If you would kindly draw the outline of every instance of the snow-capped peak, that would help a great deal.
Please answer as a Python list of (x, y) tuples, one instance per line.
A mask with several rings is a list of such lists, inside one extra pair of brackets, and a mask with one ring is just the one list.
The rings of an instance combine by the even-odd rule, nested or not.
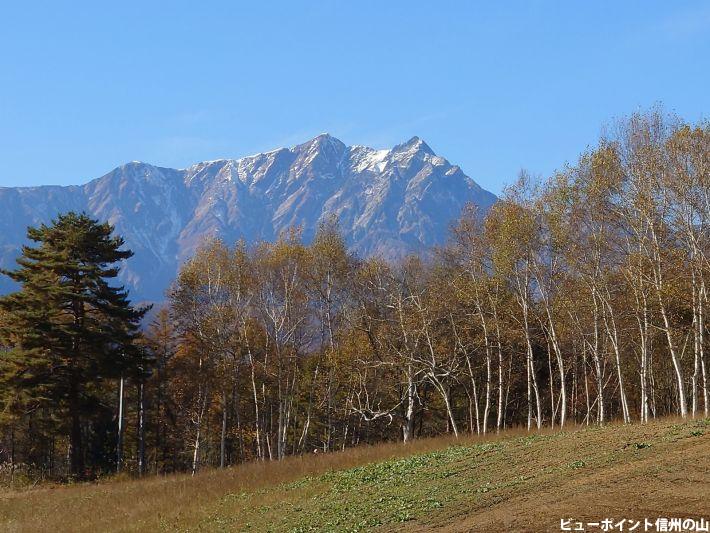
[(414, 136), (406, 142), (399, 145), (393, 148), (393, 152), (406, 153), (418, 153), (427, 154), (432, 156), (436, 154), (434, 152), (427, 143), (417, 136)]
[(237, 159), (220, 159), (198, 163), (184, 169), (170, 169), (133, 161), (83, 186), (22, 189), (0, 188), (0, 207), (5, 217), (0, 239), (0, 266), (9, 267), (24, 240), (26, 226), (48, 221), (64, 210), (85, 211), (98, 219), (111, 221), (135, 254), (121, 272), (121, 281), (131, 289), (133, 298), (159, 300), (180, 266), (210, 236), (219, 235), (225, 242), (271, 240), (290, 227), (299, 226), (308, 241), (322, 222), (335, 215), (352, 250), (363, 256), (377, 255), (394, 259), (411, 252), (420, 252), (445, 240), (451, 222), (466, 203), (473, 202), (484, 211), (495, 201), (495, 196), (483, 190), (459, 169), (440, 157), (418, 136), (389, 150), (356, 145), (349, 147), (330, 134), (321, 134), (305, 143)]

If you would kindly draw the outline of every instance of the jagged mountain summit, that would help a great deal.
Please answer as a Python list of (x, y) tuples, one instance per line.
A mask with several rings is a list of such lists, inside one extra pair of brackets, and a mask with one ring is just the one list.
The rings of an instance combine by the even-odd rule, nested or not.
[[(49, 221), (62, 211), (82, 211), (113, 224), (136, 255), (121, 269), (121, 280), (130, 288), (134, 300), (160, 300), (179, 267), (209, 237), (219, 237), (226, 242), (272, 240), (290, 227), (301, 226), (306, 242), (312, 238), (320, 222), (336, 215), (350, 247), (361, 256), (378, 255), (392, 260), (411, 252), (420, 252), (445, 240), (450, 225), (466, 203), (474, 203), (484, 212), (495, 202), (496, 196), (480, 187), (457, 166), (436, 155), (424, 141), (416, 137), (387, 151), (361, 146), (348, 146), (326, 133), (303, 144), (246, 157), (203, 162), (184, 169), (170, 169), (133, 161), (81, 186), (56, 186), (0, 188), (0, 267), (11, 269), (25, 239), (27, 226)], [(1, 292), (13, 289), (7, 277), (0, 282)]]

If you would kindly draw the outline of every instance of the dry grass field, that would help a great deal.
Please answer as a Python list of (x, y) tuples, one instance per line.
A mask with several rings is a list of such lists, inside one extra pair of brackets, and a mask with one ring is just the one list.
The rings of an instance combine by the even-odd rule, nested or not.
[(420, 440), (408, 445), (392, 444), (360, 448), (338, 453), (290, 458), (282, 462), (249, 464), (221, 471), (205, 472), (194, 477), (178, 476), (63, 486), (46, 486), (0, 493), (0, 530), (12, 532), (41, 531), (357, 531), (373, 529), (419, 531), (560, 531), (560, 517), (593, 520), (607, 518), (710, 517), (710, 419), (685, 422), (666, 420), (642, 425), (574, 428), (561, 432), (528, 433), (512, 431), (496, 437)]

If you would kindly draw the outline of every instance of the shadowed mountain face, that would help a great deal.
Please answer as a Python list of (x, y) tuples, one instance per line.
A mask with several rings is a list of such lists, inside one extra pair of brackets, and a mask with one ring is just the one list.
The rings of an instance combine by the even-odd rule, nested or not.
[[(130, 162), (83, 186), (0, 188), (0, 267), (13, 269), (28, 226), (47, 222), (65, 210), (84, 211), (96, 218), (110, 221), (136, 255), (122, 269), (121, 280), (131, 290), (132, 300), (160, 300), (179, 267), (208, 237), (219, 237), (229, 244), (243, 238), (247, 243), (276, 239), (280, 233), (296, 225), (302, 228), (304, 239), (310, 242), (320, 222), (336, 216), (350, 247), (362, 257), (376, 255), (393, 260), (411, 252), (419, 252), (445, 241), (450, 225), (466, 203), (475, 203), (483, 213), (496, 201), (495, 195), (482, 189), (457, 166), (436, 155), (426, 143), (416, 137), (389, 150), (376, 150), (362, 146), (347, 146), (333, 136), (321, 135), (306, 143), (240, 159), (205, 162), (180, 170), (157, 167), (139, 162)], [(7, 292), (14, 288), (6, 276), (0, 282), (0, 291)]]

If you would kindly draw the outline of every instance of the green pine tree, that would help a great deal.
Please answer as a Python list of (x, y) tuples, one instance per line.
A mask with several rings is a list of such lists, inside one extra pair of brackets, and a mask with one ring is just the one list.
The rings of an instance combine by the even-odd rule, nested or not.
[(0, 299), (0, 308), (4, 316), (0, 324), (0, 336), (8, 349), (0, 359), (0, 380), (4, 395), (5, 411), (9, 413), (30, 413), (37, 410), (51, 410), (62, 431), (69, 437), (70, 470), (73, 476), (82, 476), (86, 468), (84, 442), (85, 424), (107, 407), (100, 402), (111, 380), (145, 373), (149, 361), (137, 343), (140, 322), (149, 308), (132, 308), (126, 289), (109, 284), (119, 271), (119, 262), (132, 257), (132, 251), (121, 249), (125, 240), (113, 234), (113, 226), (92, 219), (86, 215), (71, 212), (60, 216), (50, 224), (28, 229), (28, 238), (37, 244), (23, 247), (16, 271), (1, 271), (21, 285), (19, 290)]

